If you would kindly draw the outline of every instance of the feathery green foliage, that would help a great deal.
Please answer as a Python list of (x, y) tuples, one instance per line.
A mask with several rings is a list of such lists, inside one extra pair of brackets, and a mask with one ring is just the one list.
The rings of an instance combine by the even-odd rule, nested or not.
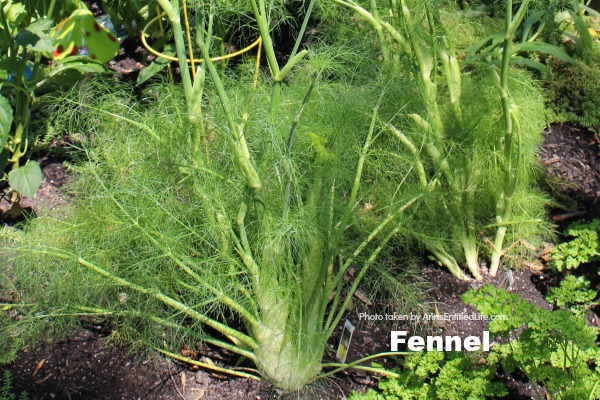
[[(374, 1), (367, 8), (354, 1), (334, 0), (356, 12), (379, 33), (384, 67), (401, 76), (392, 87), (402, 89), (407, 102), (382, 101), (381, 123), (398, 144), (387, 146), (397, 152), (386, 151), (394, 172), (409, 185), (415, 185), (425, 192), (424, 198), (413, 210), (413, 219), (399, 229), (403, 236), (417, 241), (435, 260), (461, 279), (466, 278), (461, 265), (466, 265), (471, 276), (481, 280), (478, 254), (491, 246), (492, 264), (497, 263), (506, 233), (515, 244), (519, 238), (537, 242), (551, 231), (543, 216), (545, 199), (537, 187), (535, 162), (545, 120), (541, 91), (538, 84), (526, 72), (509, 68), (508, 59), (499, 67), (499, 54), (487, 54), (486, 70), (498, 68), (502, 76), (495, 72), (487, 76), (460, 63), (454, 49), (453, 38), (473, 22), (468, 16), (463, 16), (456, 31), (445, 26), (438, 3), (434, 1), (421, 2), (401, 1), (387, 7), (385, 14)], [(518, 253), (525, 249), (511, 244), (511, 251)], [(499, 232), (494, 245), (487, 237)], [(508, 112), (511, 126), (506, 126)], [(504, 95), (500, 102), (498, 92)], [(512, 41), (512, 35), (504, 45)]]
[[(62, 102), (66, 108), (61, 113), (71, 120), (71, 130), (91, 133), (86, 149), (90, 163), (73, 167), (78, 174), (71, 189), (75, 199), (64, 219), (40, 218), (18, 242), (18, 249), (11, 257), (15, 266), (13, 283), (47, 309), (44, 314), (96, 315), (114, 320), (119, 334), (136, 335), (130, 339), (147, 341), (174, 354), (184, 342), (204, 341), (223, 347), (253, 362), (263, 376), (282, 388), (295, 390), (319, 376), (325, 343), (342, 316), (354, 290), (395, 229), (388, 226), (416, 197), (402, 196), (387, 205), (387, 222), (381, 223), (370, 237), (347, 236), (349, 225), (360, 225), (360, 215), (352, 212), (358, 193), (348, 206), (346, 197), (353, 186), (361, 187), (355, 165), (365, 158), (365, 134), (372, 137), (374, 126), (365, 113), (378, 99), (372, 90), (333, 84), (317, 84), (311, 98), (319, 107), (307, 106), (296, 129), (291, 153), (287, 146), (295, 114), (309, 87), (301, 82), (284, 90), (284, 111), (275, 122), (269, 122), (268, 94), (263, 88), (253, 93), (244, 82), (225, 81), (232, 114), (224, 113), (213, 98), (203, 120), (209, 137), (209, 159), (196, 144), (199, 126), (188, 122), (181, 92), (169, 84), (147, 88), (142, 106), (137, 106), (125, 91), (101, 91), (91, 85)], [(230, 132), (227, 121), (231, 116), (242, 119), (245, 144), (251, 153), (251, 165), (260, 180), (260, 192), (253, 194), (253, 176), (248, 176)], [(359, 267), (351, 287), (345, 286), (343, 277), (351, 264)], [(336, 293), (333, 303), (328, 306), (330, 293)], [(369, 188), (363, 186), (359, 195), (367, 195)]]

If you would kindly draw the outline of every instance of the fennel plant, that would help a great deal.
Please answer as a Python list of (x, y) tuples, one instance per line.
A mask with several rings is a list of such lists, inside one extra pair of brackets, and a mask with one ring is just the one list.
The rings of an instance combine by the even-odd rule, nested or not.
[[(398, 217), (419, 198), (418, 194), (386, 205), (383, 218), (368, 235), (360, 236), (351, 227), (361, 222), (355, 208), (367, 189), (361, 183), (370, 148), (377, 133), (377, 108), (369, 116), (359, 112), (377, 98), (360, 89), (311, 82), (296, 88), (282, 102), (286, 112), (276, 121), (270, 120), (270, 96), (261, 85), (254, 93), (246, 82), (222, 81), (212, 62), (206, 61), (216, 97), (204, 114), (206, 127), (213, 132), (210, 164), (202, 152), (189, 145), (196, 128), (187, 118), (181, 92), (165, 85), (152, 87), (146, 92), (144, 109), (122, 99), (123, 94), (91, 95), (84, 89), (78, 99), (64, 101), (75, 129), (94, 132), (88, 150), (90, 163), (79, 167), (81, 177), (74, 190), (85, 195), (62, 221), (43, 217), (22, 237), (12, 258), (20, 271), (14, 285), (33, 287), (41, 280), (47, 285), (39, 305), (47, 316), (71, 314), (110, 318), (121, 333), (144, 330), (156, 349), (169, 356), (217, 370), (222, 368), (178, 355), (180, 341), (218, 346), (252, 363), (255, 368), (241, 367), (229, 371), (239, 376), (266, 379), (284, 390), (297, 390), (323, 375), (322, 368), (331, 367), (335, 370), (349, 366), (323, 361), (327, 341), (341, 321), (359, 284), (388, 241), (399, 231)], [(353, 281), (346, 281), (349, 267), (357, 267)], [(357, 368), (381, 372), (371, 367), (353, 365)], [(310, 107), (316, 96), (319, 107)]]
[[(444, 21), (443, 12), (436, 1), (417, 2), (406, 0), (385, 4), (386, 12), (381, 12), (379, 2), (372, 0), (366, 7), (353, 0), (332, 0), (354, 11), (372, 26), (378, 34), (385, 68), (404, 75), (406, 80), (417, 86), (419, 106), (396, 111), (404, 120), (393, 116), (382, 122), (403, 147), (398, 156), (410, 161), (408, 165), (429, 200), (421, 203), (413, 223), (402, 228), (400, 233), (416, 238), (435, 260), (460, 279), (468, 278), (461, 268), (464, 264), (472, 277), (482, 279), (478, 254), (490, 245), (492, 249), (490, 273), (495, 276), (507, 230), (530, 225), (523, 232), (530, 231), (520, 239), (528, 239), (548, 230), (544, 221), (543, 198), (535, 187), (535, 156), (543, 127), (543, 111), (540, 107), (539, 91), (529, 77), (510, 69), (509, 62), (516, 51), (537, 50), (568, 56), (557, 49), (528, 42), (512, 47), (512, 41), (527, 9), (527, 2), (522, 2), (517, 16), (513, 20), (511, 3), (507, 5), (509, 27), (502, 42), (494, 41), (492, 46), (479, 53), (479, 63), (474, 71), (462, 64), (453, 47), (452, 29)], [(494, 90), (491, 81), (499, 89), (502, 108), (498, 107), (498, 97), (489, 96), (489, 91)], [(529, 98), (519, 86), (524, 84), (538, 93)], [(517, 217), (513, 213), (512, 201), (520, 196)], [(491, 228), (497, 232), (493, 243), (485, 237)], [(481, 68), (491, 70), (492, 81), (481, 75)], [(503, 133), (497, 128), (500, 118), (506, 126)], [(509, 96), (509, 86), (519, 94)], [(531, 203), (529, 208), (523, 201), (524, 197)], [(489, 221), (495, 214), (495, 223)], [(514, 82), (509, 84), (509, 75)]]

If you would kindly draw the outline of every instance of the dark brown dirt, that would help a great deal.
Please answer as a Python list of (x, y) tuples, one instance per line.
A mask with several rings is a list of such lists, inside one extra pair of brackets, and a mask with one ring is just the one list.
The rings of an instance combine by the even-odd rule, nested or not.
[(540, 151), (541, 162), (546, 166), (547, 181), (555, 195), (562, 197), (566, 195), (577, 200), (584, 211), (589, 211), (591, 216), (600, 216), (598, 204), (600, 200), (600, 149), (597, 136), (585, 131), (565, 125), (554, 125), (549, 128)]
[[(22, 352), (16, 362), (10, 366), (16, 391), (26, 390), (32, 400), (55, 399), (157, 399), (163, 400), (190, 399), (237, 399), (242, 400), (299, 398), (328, 400), (342, 399), (354, 390), (363, 392), (367, 389), (377, 387), (379, 376), (355, 370), (345, 371), (311, 385), (300, 393), (286, 394), (273, 389), (269, 384), (246, 379), (233, 378), (171, 362), (161, 357), (141, 352), (130, 353), (126, 347), (109, 345), (107, 334), (98, 328), (93, 330), (81, 330), (66, 340), (58, 341), (39, 350), (27, 350)], [(456, 335), (463, 337), (471, 335), (480, 336), (487, 326), (486, 321), (449, 319), (442, 321), (424, 322), (416, 326), (410, 322), (370, 321), (360, 315), (386, 314), (357, 300), (357, 305), (346, 317), (356, 326), (346, 362), (350, 362), (374, 353), (389, 351), (390, 335), (391, 330), (404, 330), (422, 333)], [(422, 274), (431, 284), (430, 295), (433, 306), (430, 312), (455, 316), (477, 314), (475, 309), (462, 303), (460, 295), (472, 288), (480, 288), (483, 284), (506, 285), (504, 271), (495, 279), (486, 274), (481, 282), (461, 282), (444, 270), (433, 267), (425, 267)], [(541, 307), (551, 308), (539, 291), (552, 276), (526, 270), (514, 272), (511, 291)], [(532, 399), (534, 395), (531, 385), (513, 376), (500, 376), (512, 393), (507, 399)], [(228, 357), (214, 349), (202, 349), (197, 356), (211, 359), (218, 363)], [(332, 361), (341, 333), (341, 325), (331, 337), (327, 359)], [(393, 368), (397, 362), (394, 356), (374, 360), (388, 368)]]

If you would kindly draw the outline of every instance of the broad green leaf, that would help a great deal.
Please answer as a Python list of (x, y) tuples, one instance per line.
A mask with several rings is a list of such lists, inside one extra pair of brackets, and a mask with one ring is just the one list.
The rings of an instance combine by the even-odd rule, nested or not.
[(100, 25), (89, 10), (85, 9), (77, 9), (66, 20), (62, 22), (56, 27), (54, 41), (55, 48), (52, 54), (54, 60), (64, 59), (65, 57), (78, 55), (85, 56), (103, 63), (107, 62), (117, 55), (120, 45), (118, 40), (115, 35)]
[[(57, 64), (57, 68), (52, 68), (48, 75), (49, 77), (53, 77), (67, 70), (74, 70), (83, 74), (90, 73), (100, 73), (107, 72), (103, 65), (93, 62), (89, 62), (89, 59), (85, 58), (87, 62), (80, 62), (73, 60), (73, 62), (68, 62)], [(68, 61), (72, 58), (68, 58), (64, 61)], [(76, 57), (71, 57), (75, 59)], [(82, 57), (77, 57), (79, 59)]]
[(44, 35), (41, 36), (27, 30), (23, 30), (16, 35), (15, 40), (20, 46), (25, 47), (36, 52), (43, 52), (47, 53), (52, 52), (54, 48), (52, 44), (52, 40), (48, 37)]
[(6, 10), (6, 15), (7, 19), (15, 25), (19, 23), (26, 15), (26, 10), (24, 5), (20, 3), (13, 3), (13, 4), (9, 6), (8, 10)]
[[(141, 69), (137, 81), (138, 85), (146, 81), (169, 65), (170, 61), (164, 58), (160, 57), (153, 61), (150, 65)], [(173, 56), (176, 54), (175, 50), (175, 46), (171, 44), (163, 50), (163, 54), (169, 56)]]
[(553, 56), (557, 58), (562, 61), (572, 64), (577, 64), (576, 60), (570, 57), (565, 51), (558, 47), (547, 43), (539, 42), (526, 42), (515, 45), (513, 48), (513, 54), (517, 54), (519, 52), (538, 52), (548, 54)]
[(38, 52), (46, 52), (48, 53), (53, 51), (52, 39), (46, 35), (54, 23), (51, 19), (43, 18), (34, 22), (16, 35), (15, 40), (20, 46), (25, 47)]
[(593, 44), (593, 40), (586, 23), (581, 16), (576, 13), (572, 11), (570, 11), (571, 17), (575, 24), (577, 31), (578, 35), (581, 39), (583, 43), (586, 48), (592, 48)]
[(35, 161), (29, 161), (26, 165), (15, 170), (10, 171), (8, 175), (10, 186), (22, 195), (29, 197), (33, 197), (37, 192), (41, 184), (43, 178), (43, 174), (39, 164)]
[(41, 18), (30, 24), (25, 30), (29, 31), (37, 35), (47, 35), (54, 24), (54, 20), (47, 18)]
[(13, 119), (13, 110), (11, 105), (9, 101), (4, 97), (0, 95), (0, 153), (2, 153), (7, 140), (12, 123)]
[(543, 64), (537, 61), (524, 57), (517, 56), (513, 56), (510, 61), (513, 63), (522, 65), (531, 68), (538, 70), (543, 73), (549, 77), (553, 77), (550, 68)]

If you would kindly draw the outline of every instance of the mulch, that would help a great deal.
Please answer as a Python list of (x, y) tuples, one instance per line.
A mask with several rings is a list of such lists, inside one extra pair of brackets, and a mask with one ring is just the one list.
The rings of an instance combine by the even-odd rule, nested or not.
[(587, 131), (566, 125), (553, 125), (548, 129), (541, 147), (539, 157), (546, 168), (547, 182), (555, 194), (557, 190), (579, 201), (580, 205), (595, 215), (599, 215), (597, 210), (600, 199), (600, 154), (599, 137)]

